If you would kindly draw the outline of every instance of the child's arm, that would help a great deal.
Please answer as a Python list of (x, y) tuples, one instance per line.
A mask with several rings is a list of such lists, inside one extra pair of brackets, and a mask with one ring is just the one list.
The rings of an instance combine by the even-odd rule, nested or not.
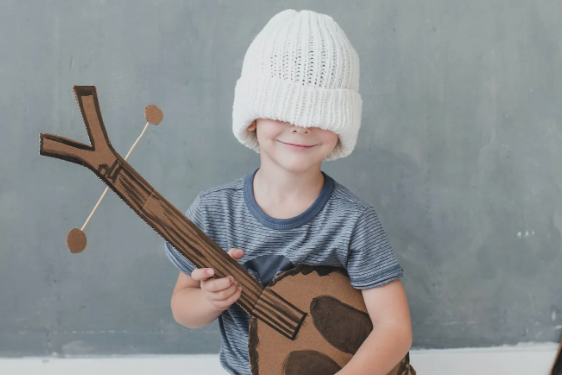
[(412, 339), (411, 319), (406, 294), (402, 282), (397, 279), (385, 285), (369, 289), (363, 289), (362, 293), (365, 303), (373, 324), (373, 330), (351, 359), (336, 375), (387, 375), (405, 356), (411, 347)]
[[(225, 310), (238, 300), (241, 294), (241, 288), (231, 276), (215, 279), (207, 280), (213, 275), (206, 272), (211, 268), (195, 269), (191, 272), (191, 277), (181, 271), (172, 293), (171, 304), (171, 308), (175, 321), (182, 325), (193, 329), (202, 327), (211, 323)], [(229, 254), (234, 259), (239, 259), (243, 256), (244, 252), (238, 249), (230, 249)]]

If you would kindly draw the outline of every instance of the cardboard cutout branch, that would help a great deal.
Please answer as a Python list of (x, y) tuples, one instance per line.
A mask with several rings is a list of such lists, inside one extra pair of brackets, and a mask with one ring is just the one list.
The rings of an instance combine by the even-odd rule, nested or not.
[[(109, 186), (107, 186), (101, 196), (83, 225), (80, 229), (76, 228), (71, 229), (67, 236), (67, 245), (71, 252), (76, 253), (83, 251), (87, 244), (87, 240), (84, 231), (86, 227), (109, 190)], [(128, 158), (131, 154), (148, 128), (149, 124), (157, 125), (163, 120), (163, 113), (156, 105), (149, 105), (145, 107), (145, 118), (147, 121), (143, 130), (123, 160), (128, 160)]]
[[(281, 273), (266, 288), (180, 211), (170, 203), (142, 178), (112, 147), (104, 127), (95, 86), (74, 86), (74, 90), (89, 136), (91, 146), (52, 134), (40, 133), (40, 154), (57, 158), (81, 165), (90, 169), (151, 227), (198, 268), (214, 268), (216, 278), (232, 275), (242, 287), (242, 294), (236, 303), (250, 314), (249, 338), (248, 343), (252, 374), (297, 375), (332, 375), (341, 369), (352, 357), (373, 328), (361, 292), (352, 287), (347, 273), (341, 268), (301, 265)], [(407, 354), (387, 375), (416, 375)]]

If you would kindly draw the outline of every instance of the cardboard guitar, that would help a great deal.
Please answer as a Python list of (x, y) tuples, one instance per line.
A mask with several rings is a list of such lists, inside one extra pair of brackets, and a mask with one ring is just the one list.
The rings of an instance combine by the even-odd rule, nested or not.
[[(87, 167), (119, 196), (129, 207), (161, 236), (198, 268), (214, 268), (216, 278), (232, 275), (242, 287), (242, 293), (237, 303), (251, 315), (248, 342), (252, 375), (328, 375), (336, 373), (348, 362), (371, 331), (373, 327), (360, 291), (353, 288), (344, 269), (320, 266), (300, 266), (280, 273), (266, 288), (241, 265), (233, 259), (197, 226), (160, 194), (114, 150), (108, 138), (102, 118), (95, 86), (74, 86), (73, 90), (85, 123), (91, 146), (70, 139), (47, 133), (40, 133), (40, 154), (64, 160)], [(409, 352), (392, 370), (388, 375), (415, 375), (416, 371), (409, 363)]]

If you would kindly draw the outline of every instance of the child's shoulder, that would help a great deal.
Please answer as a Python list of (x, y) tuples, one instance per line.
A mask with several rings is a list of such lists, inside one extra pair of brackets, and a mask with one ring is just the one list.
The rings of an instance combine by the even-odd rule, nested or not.
[(335, 183), (331, 198), (333, 204), (337, 204), (339, 206), (344, 207), (352, 211), (358, 212), (362, 212), (368, 209), (375, 209), (371, 204), (347, 187), (338, 181), (334, 180)]
[(218, 196), (223, 196), (242, 191), (244, 184), (244, 176), (235, 179), (229, 182), (214, 186), (203, 190), (199, 192), (199, 198), (212, 199), (220, 197)]

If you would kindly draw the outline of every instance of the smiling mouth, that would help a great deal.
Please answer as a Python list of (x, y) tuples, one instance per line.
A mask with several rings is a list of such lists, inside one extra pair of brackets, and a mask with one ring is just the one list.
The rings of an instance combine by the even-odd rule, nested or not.
[(288, 143), (280, 141), (279, 142), (284, 144), (287, 145), (297, 147), (305, 148), (309, 148), (314, 146), (316, 145), (301, 145)]

